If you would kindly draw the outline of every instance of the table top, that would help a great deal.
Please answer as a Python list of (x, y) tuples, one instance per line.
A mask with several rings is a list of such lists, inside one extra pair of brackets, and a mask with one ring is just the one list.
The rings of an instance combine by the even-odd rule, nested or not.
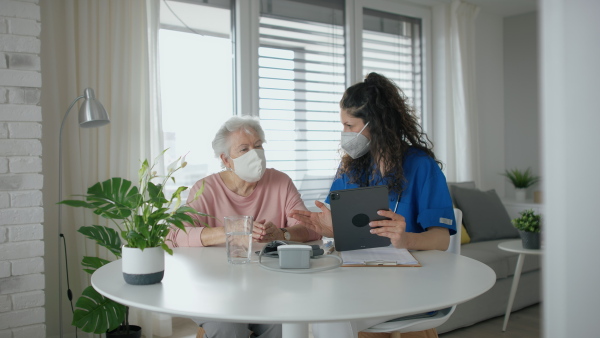
[(538, 255), (542, 254), (542, 250), (540, 249), (527, 249), (523, 248), (521, 239), (515, 239), (517, 240), (512, 240), (499, 243), (498, 246), (501, 249), (506, 251), (518, 253), (523, 254), (529, 254)]
[(496, 279), (495, 273), (485, 264), (463, 256), (434, 250), (413, 252), (423, 267), (342, 267), (326, 271), (302, 274), (286, 273), (264, 269), (256, 261), (243, 265), (228, 265), (224, 247), (204, 247), (200, 248), (175, 248), (173, 256), (166, 255), (165, 277), (160, 284), (137, 286), (126, 284), (122, 278), (121, 260), (114, 261), (98, 269), (92, 276), (92, 284), (99, 293), (120, 303), (152, 311), (187, 317), (199, 317), (221, 321), (267, 323), (297, 323), (350, 320), (414, 314), (444, 308), (467, 301), (483, 293), (492, 287)]

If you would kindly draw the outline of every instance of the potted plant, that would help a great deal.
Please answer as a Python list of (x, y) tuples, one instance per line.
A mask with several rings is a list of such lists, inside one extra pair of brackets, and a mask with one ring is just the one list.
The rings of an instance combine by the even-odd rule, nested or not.
[[(186, 166), (185, 157), (181, 157), (168, 166), (166, 176), (158, 176), (154, 168), (158, 160), (166, 151), (165, 149), (151, 166), (145, 159), (139, 171), (139, 188), (130, 181), (117, 176), (89, 187), (83, 200), (65, 200), (58, 203), (76, 207), (82, 207), (90, 209), (96, 214), (111, 221), (119, 231), (107, 226), (94, 225), (80, 227), (77, 231), (109, 250), (118, 259), (123, 258), (123, 277), (127, 283), (139, 285), (157, 283), (161, 281), (164, 274), (164, 253), (173, 254), (172, 250), (166, 245), (165, 239), (173, 225), (185, 231), (184, 222), (193, 224), (191, 214), (209, 216), (181, 203), (181, 193), (188, 188), (184, 186), (179, 186), (168, 200), (164, 195), (165, 184), (170, 180), (175, 181), (173, 174)], [(119, 327), (129, 331), (131, 327), (128, 322), (128, 307), (101, 296), (92, 286), (88, 286), (77, 301), (72, 324), (86, 332), (101, 334)], [(82, 262), (85, 271), (90, 274), (110, 261), (96, 257), (84, 256)], [(198, 198), (203, 191), (203, 185), (193, 198)], [(152, 182), (156, 177), (163, 180), (157, 184)]]
[(515, 196), (517, 201), (524, 201), (526, 194), (526, 189), (536, 183), (540, 180), (540, 176), (534, 176), (531, 172), (529, 168), (523, 172), (518, 169), (508, 170), (501, 174), (509, 179), (515, 188), (516, 189)]
[(520, 217), (516, 218), (511, 221), (513, 225), (519, 232), (520, 236), (522, 240), (523, 248), (528, 249), (540, 249), (541, 225), (541, 215), (537, 214), (531, 209), (520, 212)]

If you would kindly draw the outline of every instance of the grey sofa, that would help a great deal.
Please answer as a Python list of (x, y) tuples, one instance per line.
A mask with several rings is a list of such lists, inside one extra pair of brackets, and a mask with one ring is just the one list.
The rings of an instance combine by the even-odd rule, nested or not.
[[(448, 183), (455, 206), (463, 211), (463, 223), (470, 236), (475, 235), (470, 243), (461, 245), (461, 254), (485, 263), (493, 269), (497, 277), (495, 285), (484, 294), (458, 306), (453, 314), (446, 323), (436, 329), (439, 334), (475, 324), (479, 322), (505, 314), (514, 273), (517, 262), (518, 254), (504, 251), (498, 248), (498, 244), (504, 241), (519, 238), (516, 230), (511, 233), (512, 229), (506, 228), (506, 221), (510, 222), (508, 215), (494, 191), (482, 192), (476, 189), (474, 182)], [(541, 267), (539, 255), (527, 255), (524, 264), (512, 310), (516, 310), (541, 302)], [(493, 223), (493, 228), (488, 226)], [(502, 329), (499, 325), (498, 330)]]

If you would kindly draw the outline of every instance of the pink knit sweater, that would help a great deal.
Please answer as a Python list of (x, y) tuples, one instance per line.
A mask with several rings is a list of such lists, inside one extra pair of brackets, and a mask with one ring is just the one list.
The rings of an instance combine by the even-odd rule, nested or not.
[[(175, 228), (169, 234), (167, 238), (167, 244), (172, 247), (197, 246), (203, 246), (200, 239), (201, 233), (204, 229), (204, 224), (214, 227), (223, 227), (223, 217), (237, 215), (252, 215), (255, 221), (267, 220), (271, 222), (280, 228), (295, 225), (298, 221), (286, 216), (290, 211), (296, 209), (307, 210), (295, 186), (289, 176), (282, 172), (272, 169), (266, 169), (265, 173), (258, 183), (251, 195), (244, 197), (236, 194), (226, 187), (219, 174), (212, 174), (197, 182), (190, 190), (188, 200), (189, 205), (199, 211), (215, 217), (206, 217), (194, 216), (195, 226), (186, 226), (187, 233)], [(198, 199), (190, 203), (196, 193), (202, 186), (204, 180), (204, 190)], [(315, 240), (321, 237), (312, 231), (310, 240)]]

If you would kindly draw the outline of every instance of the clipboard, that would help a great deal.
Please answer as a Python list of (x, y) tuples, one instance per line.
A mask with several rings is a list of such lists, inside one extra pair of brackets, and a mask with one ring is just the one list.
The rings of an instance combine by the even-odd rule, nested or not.
[(392, 246), (386, 246), (388, 247), (383, 247), (346, 251), (338, 252), (343, 260), (342, 267), (420, 267), (422, 266), (414, 256), (406, 249), (398, 249)]

